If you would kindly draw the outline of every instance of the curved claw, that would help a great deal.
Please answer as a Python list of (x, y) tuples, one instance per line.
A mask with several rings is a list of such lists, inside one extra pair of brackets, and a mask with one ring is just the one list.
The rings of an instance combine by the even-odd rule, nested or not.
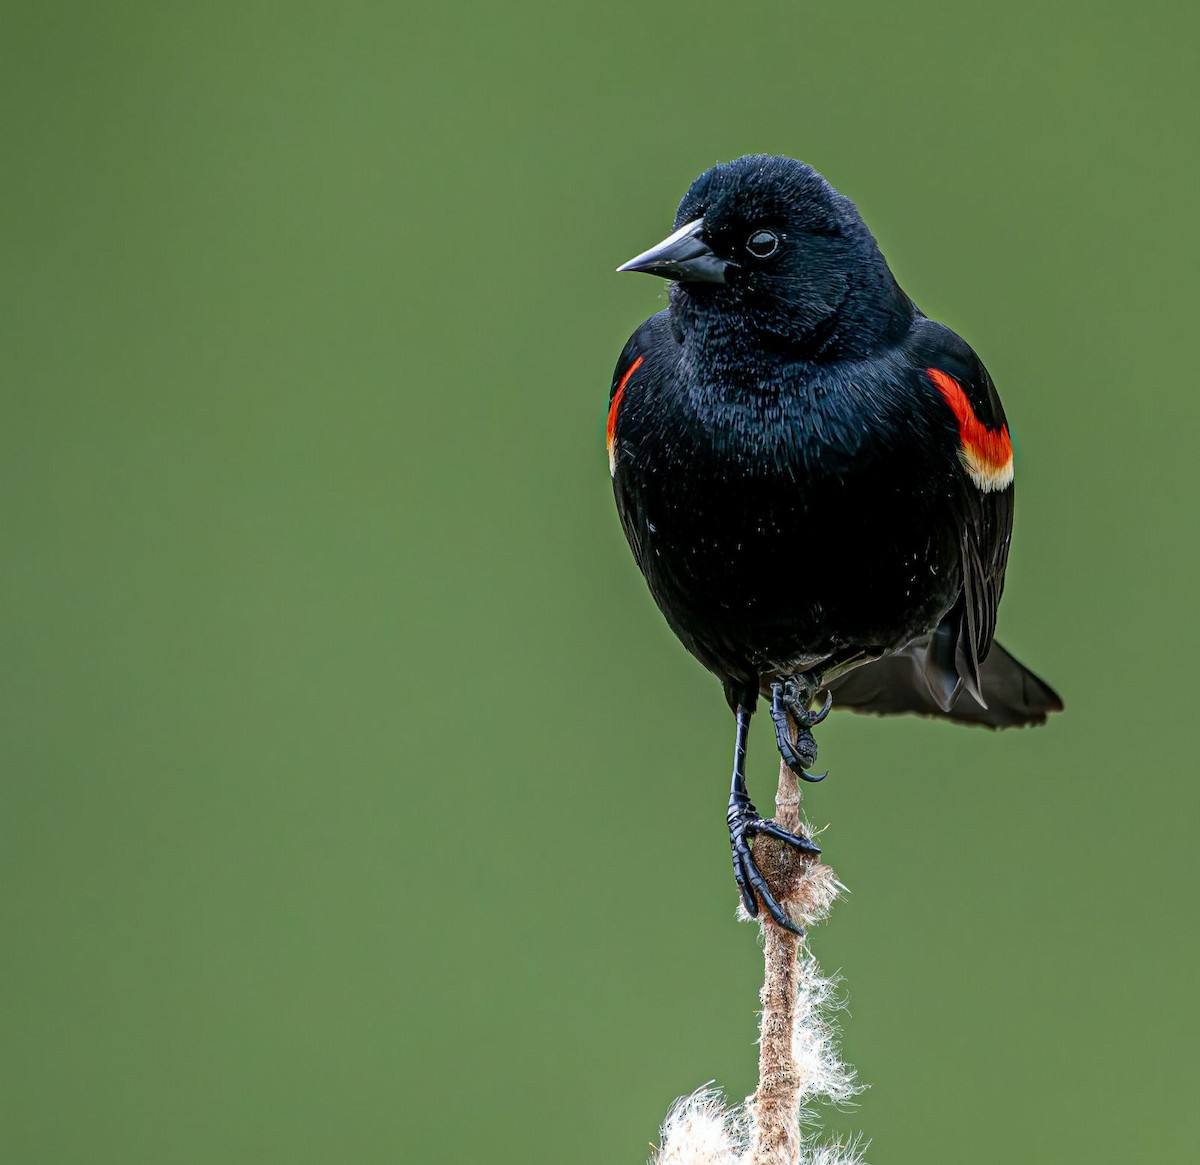
[(789, 742), (785, 742), (779, 749), (782, 759), (792, 773), (799, 778), (807, 781), (811, 779), (808, 774), (807, 767), (816, 757), (802, 755), (793, 748)]
[(784, 729), (780, 730), (777, 725), (776, 739), (777, 747), (784, 762), (794, 775), (803, 780), (808, 781), (821, 780), (821, 776), (813, 777), (807, 771), (816, 760), (816, 743), (808, 729), (802, 729), (794, 743)]
[(782, 928), (799, 937), (804, 937), (804, 931), (788, 917), (786, 913), (767, 887), (764, 879), (759, 875), (755, 888), (775, 923)]
[(822, 707), (818, 712), (807, 714), (807, 727), (813, 727), (821, 723), (829, 714), (833, 706), (833, 698), (832, 693), (826, 690)]
[(793, 771), (798, 778), (808, 783), (817, 783), (824, 780), (829, 774), (828, 770), (819, 774), (813, 774), (806, 771), (797, 772), (794, 768)]

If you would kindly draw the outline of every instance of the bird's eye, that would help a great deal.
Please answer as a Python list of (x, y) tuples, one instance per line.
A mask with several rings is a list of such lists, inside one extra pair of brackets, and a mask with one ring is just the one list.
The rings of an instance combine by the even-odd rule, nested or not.
[(746, 243), (746, 249), (750, 255), (758, 259), (768, 259), (778, 251), (780, 244), (778, 236), (772, 231), (763, 229), (753, 232)]

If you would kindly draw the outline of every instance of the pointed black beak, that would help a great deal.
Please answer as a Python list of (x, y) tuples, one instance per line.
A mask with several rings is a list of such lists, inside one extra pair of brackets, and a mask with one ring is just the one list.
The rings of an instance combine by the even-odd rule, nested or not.
[(686, 224), (657, 245), (617, 268), (618, 272), (645, 272), (676, 281), (693, 282), (726, 283), (725, 272), (730, 263), (717, 256), (703, 239), (704, 220), (700, 218)]

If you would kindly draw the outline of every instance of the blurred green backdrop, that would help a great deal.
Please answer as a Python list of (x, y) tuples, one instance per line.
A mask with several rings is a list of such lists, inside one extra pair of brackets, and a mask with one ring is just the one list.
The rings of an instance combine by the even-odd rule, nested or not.
[[(832, 776), (806, 802), (852, 895), (813, 940), (825, 968), (842, 969), (852, 1001), (845, 1050), (873, 1088), (832, 1126), (870, 1135), (875, 1165), (939, 1161), (1121, 1162), (1188, 1158), (1196, 1148), (1196, 762), (1197, 310), (1196, 7), (1189, 5), (450, 4), (115, 3), (7, 5), (3, 17), (3, 334), (0, 879), (3, 1022), (0, 1141), (5, 1162), (640, 1162), (671, 1099), (713, 1077), (737, 1097), (752, 1088), (759, 956), (753, 930), (736, 926), (723, 819), (731, 729), (717, 685), (672, 641), (634, 569), (613, 513), (601, 432), (612, 365), (628, 332), (663, 300), (655, 281), (613, 276), (615, 265), (662, 236), (691, 177), (716, 160), (755, 150), (803, 156), (858, 202), (908, 292), (974, 343), (1000, 384), (1019, 442), (1018, 520), (1000, 638), (1063, 691), (1069, 712), (1042, 731), (993, 735), (926, 723), (834, 717), (820, 739)], [(752, 792), (768, 801), (775, 767), (761, 724), (752, 742)]]

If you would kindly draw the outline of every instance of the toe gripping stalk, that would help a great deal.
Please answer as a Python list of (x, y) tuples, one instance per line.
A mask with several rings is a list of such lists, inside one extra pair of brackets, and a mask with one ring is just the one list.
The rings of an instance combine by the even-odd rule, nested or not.
[(821, 850), (809, 839), (787, 831), (773, 821), (762, 818), (749, 798), (745, 777), (746, 748), (751, 710), (740, 705), (737, 710), (737, 724), (732, 785), (728, 805), (727, 818), (735, 877), (747, 913), (752, 917), (758, 917), (760, 900), (776, 924), (797, 935), (803, 935), (803, 931), (788, 916), (772, 893), (754, 860), (750, 839), (759, 836), (768, 836), (793, 846), (802, 852), (815, 855)]
[(817, 685), (805, 676), (792, 676), (785, 679), (772, 681), (770, 713), (774, 725), (777, 747), (784, 762), (798, 779), (811, 783), (821, 781), (828, 773), (814, 774), (807, 771), (816, 762), (817, 746), (810, 729), (823, 721), (832, 707), (832, 695), (827, 692), (822, 707), (815, 712), (809, 710), (809, 704), (818, 691)]

